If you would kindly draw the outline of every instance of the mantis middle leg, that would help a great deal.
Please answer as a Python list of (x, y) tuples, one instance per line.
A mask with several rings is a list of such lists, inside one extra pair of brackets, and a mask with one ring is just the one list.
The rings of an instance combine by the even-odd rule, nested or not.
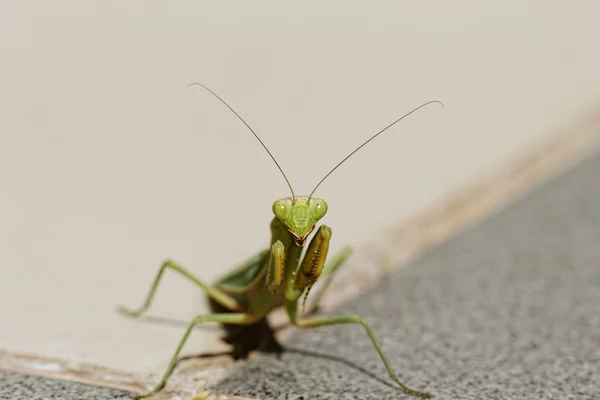
[(241, 311), (242, 309), (239, 303), (232, 297), (220, 290), (207, 284), (196, 277), (186, 269), (172, 261), (168, 260), (161, 265), (152, 285), (142, 306), (135, 310), (133, 310), (120, 306), (119, 311), (124, 314), (131, 317), (137, 317), (144, 313), (149, 307), (153, 299), (159, 283), (166, 269), (170, 269), (179, 273), (189, 280), (193, 282), (205, 291), (208, 295), (211, 298), (228, 309), (234, 311)]

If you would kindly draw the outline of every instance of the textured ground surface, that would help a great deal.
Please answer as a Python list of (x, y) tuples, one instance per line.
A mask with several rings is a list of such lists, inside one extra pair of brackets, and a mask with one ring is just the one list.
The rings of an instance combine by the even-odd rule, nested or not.
[[(372, 291), (340, 307), (334, 314), (358, 314), (367, 318), (401, 378), (410, 386), (432, 392), (440, 399), (600, 399), (600, 155), (592, 158), (479, 225), (415, 261), (413, 266), (399, 270)], [(281, 357), (260, 356), (235, 371), (217, 387), (220, 391), (265, 399), (379, 399), (403, 399), (408, 397), (389, 385), (384, 368), (361, 326), (338, 326), (298, 332), (288, 342), (291, 351)]]
[(94, 400), (113, 399), (130, 399), (131, 393), (120, 390), (52, 379), (41, 377), (4, 372), (0, 371), (0, 399), (5, 400), (17, 400), (70, 399)]

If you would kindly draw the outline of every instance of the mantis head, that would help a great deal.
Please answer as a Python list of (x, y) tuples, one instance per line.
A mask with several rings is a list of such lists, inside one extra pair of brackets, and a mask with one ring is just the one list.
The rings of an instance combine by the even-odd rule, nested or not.
[(301, 245), (314, 228), (316, 224), (327, 213), (327, 203), (322, 199), (307, 197), (289, 197), (275, 201), (272, 208), (275, 215), (284, 225), (293, 236), (296, 242)]

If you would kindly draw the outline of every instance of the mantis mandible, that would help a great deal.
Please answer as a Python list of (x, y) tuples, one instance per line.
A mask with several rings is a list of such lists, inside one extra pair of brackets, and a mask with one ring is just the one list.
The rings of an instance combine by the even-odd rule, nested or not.
[[(247, 260), (240, 266), (210, 285), (195, 276), (184, 267), (171, 260), (166, 261), (161, 265), (142, 306), (134, 311), (120, 306), (121, 312), (131, 317), (138, 317), (149, 308), (163, 274), (168, 269), (179, 273), (206, 292), (213, 313), (196, 316), (189, 325), (178, 345), (160, 382), (148, 393), (133, 398), (138, 399), (150, 397), (163, 389), (179, 360), (180, 354), (191, 332), (197, 325), (209, 322), (221, 323), (227, 334), (222, 340), (233, 345), (233, 358), (245, 358), (254, 350), (278, 352), (283, 350), (274, 338), (273, 332), (265, 317), (274, 309), (284, 306), (291, 324), (300, 328), (310, 328), (330, 325), (357, 324), (363, 327), (385, 366), (391, 379), (406, 393), (421, 398), (433, 398), (432, 394), (411, 389), (398, 378), (369, 325), (360, 316), (336, 316), (300, 318), (298, 308), (303, 294), (302, 309), (311, 288), (319, 278), (326, 279), (315, 297), (315, 307), (306, 314), (311, 315), (319, 306), (320, 300), (327, 289), (335, 272), (351, 254), (351, 247), (345, 247), (325, 264), (332, 233), (331, 228), (325, 225), (320, 226), (310, 241), (307, 240), (319, 220), (326, 215), (328, 207), (324, 200), (313, 197), (314, 192), (340, 165), (369, 142), (409, 115), (432, 103), (443, 104), (436, 100), (425, 103), (399, 118), (378, 132), (349, 154), (321, 179), (308, 196), (296, 196), (287, 177), (273, 155), (255, 132), (238, 113), (213, 91), (203, 84), (194, 83), (189, 85), (201, 86), (224, 104), (249, 130), (261, 144), (281, 172), (291, 192), (291, 196), (277, 200), (272, 205), (274, 216), (270, 223), (271, 237), (270, 246)], [(309, 242), (304, 257), (302, 253), (307, 242)]]

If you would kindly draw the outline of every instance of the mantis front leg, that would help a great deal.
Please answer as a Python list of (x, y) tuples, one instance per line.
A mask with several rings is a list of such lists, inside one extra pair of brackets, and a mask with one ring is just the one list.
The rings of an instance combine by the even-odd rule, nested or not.
[(326, 264), (320, 277), (318, 278), (322, 279), (325, 278), (325, 281), (314, 296), (313, 306), (306, 312), (306, 315), (314, 314), (319, 310), (324, 295), (329, 288), (335, 273), (345, 262), (352, 252), (352, 247), (347, 246), (335, 255), (331, 261)]
[(305, 303), (310, 290), (321, 274), (323, 270), (329, 247), (331, 235), (331, 228), (325, 225), (321, 225), (311, 241), (296, 275), (294, 285), (300, 295), (304, 291), (304, 296), (302, 304), (304, 310)]
[(284, 280), (285, 258), (285, 248), (283, 244), (279, 239), (271, 247), (271, 251), (268, 265), (267, 278), (267, 284), (272, 293), (276, 293), (281, 287)]

